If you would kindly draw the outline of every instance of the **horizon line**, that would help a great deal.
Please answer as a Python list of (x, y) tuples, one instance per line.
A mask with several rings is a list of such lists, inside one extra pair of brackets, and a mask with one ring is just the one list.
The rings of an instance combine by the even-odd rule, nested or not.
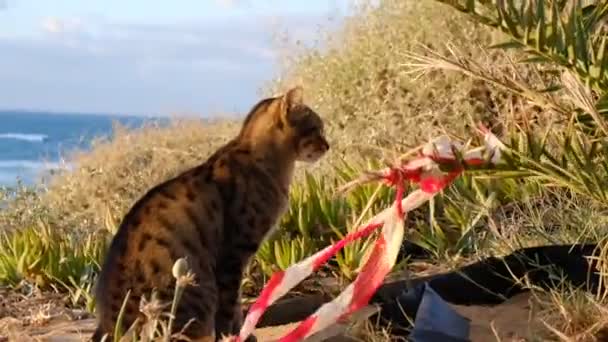
[(189, 118), (214, 119), (223, 118), (233, 118), (245, 115), (244, 113), (218, 113), (210, 115), (204, 115), (200, 113), (192, 111), (193, 112), (179, 111), (164, 114), (160, 112), (156, 113), (146, 113), (96, 112), (66, 111), (47, 109), (35, 109), (13, 108), (0, 108), (0, 114), (17, 113), (39, 114), (60, 115), (89, 116), (103, 116), (126, 117), (149, 118), (170, 118), (174, 117)]

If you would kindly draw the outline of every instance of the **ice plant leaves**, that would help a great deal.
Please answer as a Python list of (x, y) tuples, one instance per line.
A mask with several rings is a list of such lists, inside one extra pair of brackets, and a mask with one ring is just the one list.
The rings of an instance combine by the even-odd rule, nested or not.
[[(404, 217), (406, 213), (421, 206), (454, 181), (464, 170), (465, 164), (478, 165), (484, 163), (484, 158), (493, 163), (497, 162), (501, 156), (500, 149), (505, 146), (487, 129), (482, 129), (485, 146), (462, 152), (462, 146), (456, 144), (446, 137), (442, 137), (430, 143), (423, 149), (422, 154), (409, 161), (381, 171), (365, 174), (360, 182), (349, 183), (350, 187), (374, 180), (383, 181), (397, 190), (394, 204), (372, 218), (364, 225), (334, 244), (327, 247), (302, 261), (274, 274), (248, 313), (240, 332), (237, 341), (245, 340), (252, 332), (263, 313), (270, 305), (319, 268), (347, 244), (367, 235), (382, 226), (381, 233), (375, 242), (372, 252), (354, 282), (347, 287), (338, 297), (322, 306), (293, 330), (278, 341), (291, 342), (299, 341), (326, 328), (365, 305), (394, 265), (404, 236)], [(407, 182), (417, 183), (421, 187), (402, 199), (404, 187)], [(440, 170), (439, 164), (455, 164), (446, 172)]]
[[(522, 62), (535, 63), (548, 63), (557, 65), (574, 73), (581, 83), (595, 94), (600, 99), (596, 104), (596, 110), (601, 113), (608, 111), (605, 98), (608, 94), (608, 24), (608, 2), (600, 1), (583, 7), (582, 0), (564, 1), (530, 0), (436, 0), (471, 16), (475, 21), (499, 30), (509, 36), (508, 40), (492, 47), (506, 49), (518, 49), (524, 51), (527, 56)], [(601, 127), (607, 135), (606, 127)], [(599, 118), (592, 117), (597, 122)]]

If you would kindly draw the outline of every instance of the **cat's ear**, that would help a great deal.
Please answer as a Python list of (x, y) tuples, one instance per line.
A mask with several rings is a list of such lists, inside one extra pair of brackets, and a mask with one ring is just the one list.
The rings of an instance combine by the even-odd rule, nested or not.
[(287, 112), (295, 107), (303, 104), (303, 88), (300, 86), (295, 86), (287, 91), (282, 97), (281, 101), (282, 103), (283, 112)]
[(286, 109), (291, 109), (297, 106), (299, 106), (303, 104), (303, 88), (300, 86), (296, 86), (289, 90), (288, 90), (284, 96), (284, 102), (286, 105)]
[(281, 112), (280, 119), (284, 124), (289, 124), (289, 114), (292, 109), (303, 104), (303, 88), (300, 86), (295, 86), (287, 91), (281, 98)]

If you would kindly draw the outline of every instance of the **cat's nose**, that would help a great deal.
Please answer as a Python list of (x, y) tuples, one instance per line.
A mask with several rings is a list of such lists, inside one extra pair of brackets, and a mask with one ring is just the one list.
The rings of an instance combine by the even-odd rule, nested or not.
[(325, 151), (327, 151), (331, 148), (330, 147), (327, 141), (325, 140), (323, 140), (323, 147)]

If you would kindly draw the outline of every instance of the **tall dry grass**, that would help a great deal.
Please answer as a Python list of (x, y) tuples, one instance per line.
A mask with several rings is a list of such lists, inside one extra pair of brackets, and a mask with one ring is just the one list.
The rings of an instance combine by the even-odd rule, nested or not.
[[(306, 99), (327, 121), (332, 148), (321, 164), (310, 169), (313, 175), (330, 183), (337, 178), (332, 167), (345, 160), (354, 164), (368, 158), (394, 158), (398, 152), (418, 145), (443, 132), (462, 137), (472, 136), (471, 125), (481, 121), (506, 138), (522, 127), (533, 136), (541, 135), (551, 122), (554, 132), (563, 132), (568, 127), (572, 103), (565, 92), (543, 93), (538, 90), (560, 79), (551, 66), (515, 64), (522, 52), (485, 48), (504, 39), (504, 33), (493, 31), (437, 1), (381, 0), (377, 6), (362, 5), (338, 30), (323, 32), (322, 44), (313, 48), (299, 46), (286, 39), (280, 48), (284, 51), (283, 66), (276, 78), (262, 91), (269, 96), (297, 83), (304, 86)], [(112, 138), (96, 142), (91, 151), (77, 151), (67, 158), (77, 164), (74, 171), (55, 176), (42, 193), (21, 192), (8, 210), (0, 211), (0, 224), (5, 228), (16, 229), (36, 227), (43, 221), (44, 226), (76, 235), (101, 230), (113, 231), (128, 207), (151, 186), (199, 162), (237, 131), (240, 122), (220, 121), (209, 123), (198, 120), (175, 120), (167, 127), (150, 126), (133, 132), (118, 128)], [(436, 252), (436, 259), (428, 261), (450, 268), (472, 259), (508, 253), (519, 247), (562, 242), (601, 241), (606, 234), (606, 207), (599, 192), (591, 195), (560, 189), (539, 180), (488, 182), (476, 182), (468, 178), (448, 191), (436, 204), (436, 218), (426, 209), (411, 219), (411, 225), (419, 230), (410, 236)], [(587, 336), (586, 331), (592, 327), (593, 333), (603, 329), (605, 300), (576, 297), (565, 291), (539, 299), (545, 306), (546, 336)], [(312, 195), (300, 189), (298, 201), (306, 202)], [(293, 208), (293, 215), (284, 222), (298, 221), (299, 208)], [(563, 145), (547, 145), (548, 150), (561, 152)], [(306, 209), (315, 214), (316, 204), (309, 201)], [(287, 241), (280, 241), (288, 252), (294, 246)], [(323, 201), (330, 202), (331, 194), (324, 194)], [(267, 254), (272, 256), (279, 249), (269, 249)], [(317, 226), (313, 217), (306, 225)]]
[[(500, 88), (459, 73), (435, 70), (418, 79), (407, 72), (407, 53), (414, 52), (426, 53), (423, 46), (445, 52), (449, 43), (459, 48), (462, 56), (499, 69), (509, 68), (509, 60), (503, 51), (483, 49), (504, 36), (469, 20), (469, 18), (434, 1), (406, 1), (384, 0), (377, 6), (364, 5), (356, 8), (356, 15), (347, 19), (339, 30), (327, 33), (323, 43), (312, 48), (301, 46), (287, 39), (283, 41), (285, 52), (281, 76), (268, 85), (268, 90), (277, 91), (295, 83), (303, 84), (307, 90), (308, 100), (323, 113), (331, 128), (331, 135), (339, 146), (335, 153), (356, 154), (355, 146), (369, 152), (369, 146), (411, 147), (446, 130), (453, 134), (468, 135), (471, 123), (481, 121), (497, 127), (504, 122), (511, 106), (528, 107), (521, 100)], [(533, 78), (533, 70), (520, 66), (518, 72), (527, 79)]]
[[(459, 45), (465, 54), (481, 57), (479, 45), (491, 42), (493, 34), (453, 11), (448, 11), (431, 1), (405, 1), (385, 0), (377, 7), (361, 5), (338, 31), (325, 32), (324, 47), (301, 50), (287, 43), (282, 49), (291, 52), (283, 57), (284, 66), (276, 80), (266, 86), (264, 93), (270, 95), (296, 83), (305, 86), (306, 100), (327, 120), (332, 148), (328, 156), (318, 165), (308, 167), (307, 171), (327, 174), (335, 162), (343, 160), (354, 161), (375, 157), (392, 157), (392, 149), (415, 146), (442, 131), (467, 136), (470, 123), (474, 121), (499, 122), (503, 120), (500, 108), (506, 94), (459, 74), (439, 71), (416, 80), (403, 71), (404, 52), (425, 44), (441, 48), (447, 40)], [(128, 131), (118, 127), (112, 138), (95, 142), (91, 151), (76, 151), (65, 158), (77, 166), (74, 171), (53, 177), (40, 198), (41, 202), (27, 205), (35, 211), (19, 212), (17, 226), (22, 226), (39, 212), (54, 224), (78, 231), (113, 227), (131, 203), (149, 187), (202, 160), (238, 129), (239, 121), (216, 121), (212, 123), (185, 119), (176, 121), (167, 127), (149, 126), (137, 131)], [(498, 53), (482, 58), (503, 60)]]

